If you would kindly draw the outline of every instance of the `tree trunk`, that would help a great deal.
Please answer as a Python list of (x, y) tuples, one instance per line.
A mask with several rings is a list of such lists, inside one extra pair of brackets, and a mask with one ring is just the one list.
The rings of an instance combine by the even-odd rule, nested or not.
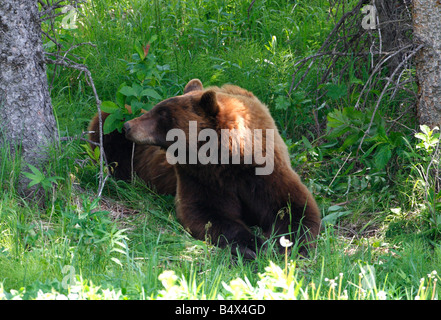
[(413, 0), (413, 24), (414, 40), (416, 44), (423, 44), (424, 46), (416, 56), (416, 75), (418, 83), (418, 115), (420, 124), (425, 124), (432, 127), (437, 126), (441, 126), (441, 0)]
[(42, 46), (41, 31), (37, 1), (33, 0), (0, 0), (0, 146), (7, 144), (14, 150), (21, 150), (25, 162), (38, 166), (47, 158), (46, 147), (52, 143), (57, 135), (56, 124), (52, 108), (48, 87), (46, 69), (44, 61), (44, 54)]

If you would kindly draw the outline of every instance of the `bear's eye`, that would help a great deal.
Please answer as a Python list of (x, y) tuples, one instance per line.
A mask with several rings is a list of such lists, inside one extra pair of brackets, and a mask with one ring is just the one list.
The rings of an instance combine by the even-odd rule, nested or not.
[(167, 109), (166, 108), (162, 108), (158, 110), (158, 113), (160, 117), (168, 117), (168, 113), (169, 113)]

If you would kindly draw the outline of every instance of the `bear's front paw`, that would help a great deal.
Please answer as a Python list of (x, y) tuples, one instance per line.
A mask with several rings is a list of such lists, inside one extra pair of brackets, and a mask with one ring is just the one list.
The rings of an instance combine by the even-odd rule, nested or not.
[(242, 255), (245, 259), (249, 260), (253, 260), (257, 259), (257, 253), (263, 246), (264, 242), (261, 238), (251, 235), (248, 234), (247, 237), (244, 237), (240, 240), (233, 244), (232, 249), (232, 253), (235, 255)]

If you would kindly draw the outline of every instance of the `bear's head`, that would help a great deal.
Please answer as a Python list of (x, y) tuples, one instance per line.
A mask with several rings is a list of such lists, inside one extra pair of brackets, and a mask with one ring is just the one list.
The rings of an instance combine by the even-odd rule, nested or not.
[[(167, 99), (157, 104), (153, 109), (141, 116), (125, 123), (126, 138), (138, 144), (146, 144), (158, 146), (167, 151), (167, 160), (170, 164), (191, 165), (196, 164), (201, 165), (214, 164), (212, 165), (239, 164), (239, 170), (244, 170), (256, 168), (256, 174), (271, 174), (274, 166), (275, 138), (283, 148), (277, 148), (286, 154), (282, 155), (289, 160), (284, 143), (277, 133), (277, 129), (266, 106), (250, 93), (238, 87), (227, 85), (221, 88), (215, 87), (204, 89), (200, 80), (194, 79), (187, 84), (182, 95)], [(194, 169), (186, 167), (189, 171)]]
[(171, 130), (176, 129), (182, 130), (188, 138), (189, 121), (196, 121), (198, 125), (198, 130), (205, 128), (210, 128), (215, 129), (216, 125), (216, 117), (219, 111), (219, 106), (216, 99), (216, 93), (211, 90), (204, 91), (201, 81), (197, 79), (193, 79), (186, 85), (183, 95), (170, 98), (159, 103), (144, 115), (129, 121), (124, 124), (126, 138), (138, 144), (144, 144), (155, 145), (164, 148), (168, 148), (173, 142), (166, 139), (167, 135)]

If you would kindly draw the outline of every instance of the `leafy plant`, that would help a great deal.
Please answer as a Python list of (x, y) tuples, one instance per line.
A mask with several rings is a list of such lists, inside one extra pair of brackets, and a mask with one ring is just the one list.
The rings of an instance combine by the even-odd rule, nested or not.
[(342, 217), (346, 216), (352, 213), (352, 211), (350, 210), (344, 210), (344, 208), (338, 205), (334, 205), (327, 208), (327, 214), (323, 217), (322, 222), (325, 225), (335, 225), (338, 219)]
[[(153, 104), (149, 104), (142, 101), (144, 97), (151, 97), (155, 95), (148, 89), (144, 89), (139, 85), (135, 83), (130, 87), (123, 83), (120, 87), (117, 93), (117, 103), (110, 101), (104, 101), (101, 106), (101, 110), (104, 112), (109, 113), (109, 115), (104, 122), (103, 127), (103, 133), (106, 134), (113, 132), (114, 130), (118, 130), (118, 132), (122, 132), (122, 129), (125, 122), (140, 116), (144, 112), (150, 110)], [(161, 96), (154, 96), (159, 100)]]
[(109, 219), (109, 211), (99, 210), (98, 199), (91, 200), (83, 196), (81, 206), (72, 205), (61, 209), (61, 213), (64, 223), (65, 233), (70, 236), (71, 241), (76, 242), (79, 250), (79, 255), (89, 252), (97, 252), (101, 260), (107, 258), (119, 265), (122, 265), (117, 256), (113, 255), (118, 253), (126, 255), (128, 249), (126, 241), (129, 240), (125, 234), (126, 229), (118, 229), (116, 225)]
[[(369, 167), (375, 172), (384, 170), (395, 152), (404, 145), (403, 134), (400, 132), (393, 132), (387, 133), (385, 122), (378, 112), (374, 115), (372, 125), (370, 125), (372, 117), (372, 112), (363, 112), (352, 107), (346, 107), (341, 110), (337, 109), (329, 113), (327, 117), (328, 123), (327, 122), (328, 131), (326, 138), (330, 140), (338, 139), (343, 141), (338, 150), (340, 152), (344, 151), (356, 154), (361, 152), (360, 162)], [(369, 132), (366, 131), (370, 128)]]
[(412, 191), (417, 199), (421, 201), (423, 205), (423, 212), (427, 213), (426, 219), (430, 227), (427, 232), (432, 234), (432, 236), (439, 237), (441, 234), (441, 192), (439, 170), (439, 162), (440, 152), (439, 148), (440, 138), (440, 132), (434, 132), (439, 130), (437, 126), (432, 129), (425, 125), (420, 125), (420, 131), (413, 136), (418, 139), (415, 150), (410, 142), (406, 140), (408, 150), (404, 153), (410, 162), (411, 166), (410, 177), (412, 177)]
[(42, 172), (34, 166), (30, 164), (26, 164), (32, 172), (23, 172), (23, 175), (27, 177), (27, 178), (31, 180), (28, 185), (28, 188), (40, 184), (42, 188), (46, 191), (50, 190), (50, 188), (54, 185), (52, 184), (57, 184), (57, 180), (64, 180), (64, 178), (57, 176), (47, 176)]
[(122, 132), (123, 123), (139, 116), (153, 107), (154, 103), (163, 99), (165, 95), (158, 93), (162, 91), (160, 85), (165, 75), (170, 69), (169, 65), (160, 65), (156, 62), (156, 58), (150, 51), (151, 43), (156, 40), (156, 36), (153, 36), (147, 45), (143, 47), (139, 43), (135, 44), (134, 49), (137, 52), (132, 55), (133, 62), (127, 62), (127, 70), (134, 78), (131, 86), (124, 83), (119, 86), (116, 95), (116, 103), (109, 101), (104, 101), (101, 106), (102, 111), (110, 114), (106, 119), (103, 125), (103, 133), (107, 134), (115, 130)]
[(429, 155), (431, 155), (434, 151), (439, 142), (440, 133), (434, 133), (434, 131), (439, 131), (439, 129), (436, 125), (431, 131), (430, 128), (426, 125), (421, 125), (420, 128), (421, 132), (415, 134), (415, 137), (420, 140), (422, 140), (416, 146), (417, 149), (423, 149)]

